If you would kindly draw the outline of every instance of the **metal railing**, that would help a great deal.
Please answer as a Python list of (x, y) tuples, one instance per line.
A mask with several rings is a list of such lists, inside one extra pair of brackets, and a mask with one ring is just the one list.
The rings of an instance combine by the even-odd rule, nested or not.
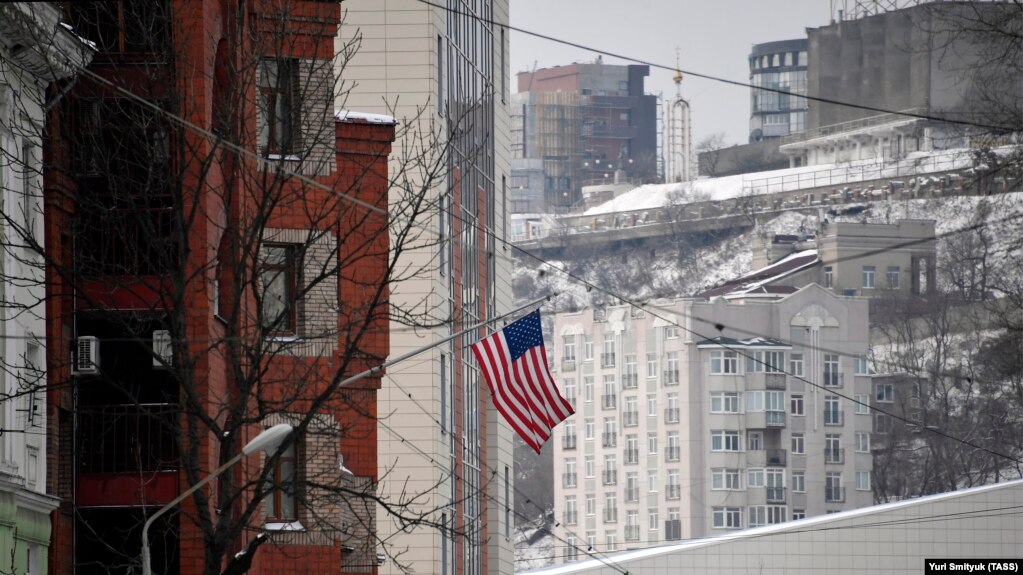
[(603, 394), (602, 397), (602, 406), (604, 410), (616, 409), (617, 405), (617, 394)]
[(80, 407), (78, 413), (78, 466), (81, 473), (109, 473), (151, 471), (169, 471), (178, 469), (179, 459), (177, 448), (177, 419), (180, 408), (174, 404), (117, 404), (113, 405)]
[(623, 421), (623, 426), (630, 427), (637, 426), (639, 421), (638, 411), (627, 411), (622, 413)]
[(845, 487), (826, 486), (825, 491), (825, 498), (826, 502), (845, 502)]
[(577, 448), (577, 435), (573, 434), (571, 435), (567, 435), (562, 438), (563, 449), (568, 450), (573, 450)]
[(786, 491), (784, 487), (766, 487), (766, 498), (767, 502), (776, 503), (781, 503), (785, 502), (785, 491)]
[(829, 426), (842, 426), (844, 422), (843, 411), (839, 410), (824, 410), (824, 425)]
[(681, 485), (675, 484), (668, 484), (666, 487), (666, 498), (670, 500), (675, 500), (680, 498), (681, 494)]
[(665, 448), (665, 461), (669, 462), (676, 461), (680, 461), (680, 446), (669, 446)]
[(679, 370), (665, 370), (664, 373), (664, 385), (675, 385), (679, 383)]
[(579, 484), (577, 484), (578, 473), (563, 473), (563, 487), (575, 487)]
[(634, 389), (638, 388), (638, 373), (626, 373), (622, 375), (622, 385), (623, 389)]
[(845, 461), (845, 448), (825, 448), (825, 463), (832, 464), (843, 464)]
[(767, 449), (765, 452), (765, 462), (767, 466), (785, 466), (787, 453), (785, 449)]
[(601, 367), (606, 368), (615, 367), (616, 363), (616, 357), (614, 353), (606, 354), (608, 353), (601, 353)]
[(677, 423), (680, 418), (680, 408), (665, 408), (665, 421), (668, 423)]
[(617, 444), (617, 433), (611, 432), (604, 432), (602, 435), (602, 445), (605, 447), (615, 447)]
[(638, 464), (639, 460), (639, 449), (626, 449), (624, 452), (624, 464)]
[(765, 414), (765, 422), (768, 427), (784, 427), (786, 423), (786, 413), (783, 411), (767, 411)]

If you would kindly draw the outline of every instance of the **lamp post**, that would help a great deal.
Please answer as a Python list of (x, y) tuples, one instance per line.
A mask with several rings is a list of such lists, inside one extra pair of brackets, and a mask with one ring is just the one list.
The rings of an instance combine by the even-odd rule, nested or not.
[(148, 530), (154, 521), (196, 491), (238, 462), (244, 457), (260, 451), (270, 454), (278, 447), (293, 430), (291, 425), (284, 423), (268, 428), (259, 434), (245, 445), (240, 452), (180, 495), (150, 516), (145, 523), (142, 532), (142, 561), (143, 575), (152, 575), (150, 563), (150, 553), (148, 537)]

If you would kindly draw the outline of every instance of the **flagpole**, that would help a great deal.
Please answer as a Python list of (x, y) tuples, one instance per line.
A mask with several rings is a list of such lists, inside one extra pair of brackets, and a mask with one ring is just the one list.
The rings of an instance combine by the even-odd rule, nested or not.
[(558, 295), (554, 293), (530, 302), (500, 316), (476, 324), (423, 347), (413, 350), (393, 359), (349, 377), (339, 383), (339, 387), (344, 387), (364, 378), (375, 374), (393, 365), (404, 361), (488, 324), (511, 316), (523, 310), (537, 305)]

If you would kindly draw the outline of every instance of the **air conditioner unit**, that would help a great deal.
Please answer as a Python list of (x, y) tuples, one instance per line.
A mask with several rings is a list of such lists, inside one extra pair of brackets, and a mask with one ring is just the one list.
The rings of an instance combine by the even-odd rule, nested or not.
[(152, 353), (153, 351), (152, 365), (154, 369), (168, 369), (172, 366), (173, 356), (172, 340), (169, 330), (154, 330), (152, 336)]
[(77, 339), (75, 345), (72, 355), (72, 373), (75, 375), (86, 375), (99, 373), (100, 363), (100, 346), (99, 339), (94, 336), (82, 336)]

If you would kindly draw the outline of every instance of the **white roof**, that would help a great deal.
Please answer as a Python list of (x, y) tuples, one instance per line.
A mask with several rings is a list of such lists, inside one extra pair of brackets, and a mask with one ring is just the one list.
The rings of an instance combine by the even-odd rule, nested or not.
[(393, 125), (397, 123), (395, 119), (391, 116), (380, 114), (366, 113), (347, 110), (336, 110), (335, 115), (336, 119), (340, 121), (358, 121), (375, 124), (386, 124)]

